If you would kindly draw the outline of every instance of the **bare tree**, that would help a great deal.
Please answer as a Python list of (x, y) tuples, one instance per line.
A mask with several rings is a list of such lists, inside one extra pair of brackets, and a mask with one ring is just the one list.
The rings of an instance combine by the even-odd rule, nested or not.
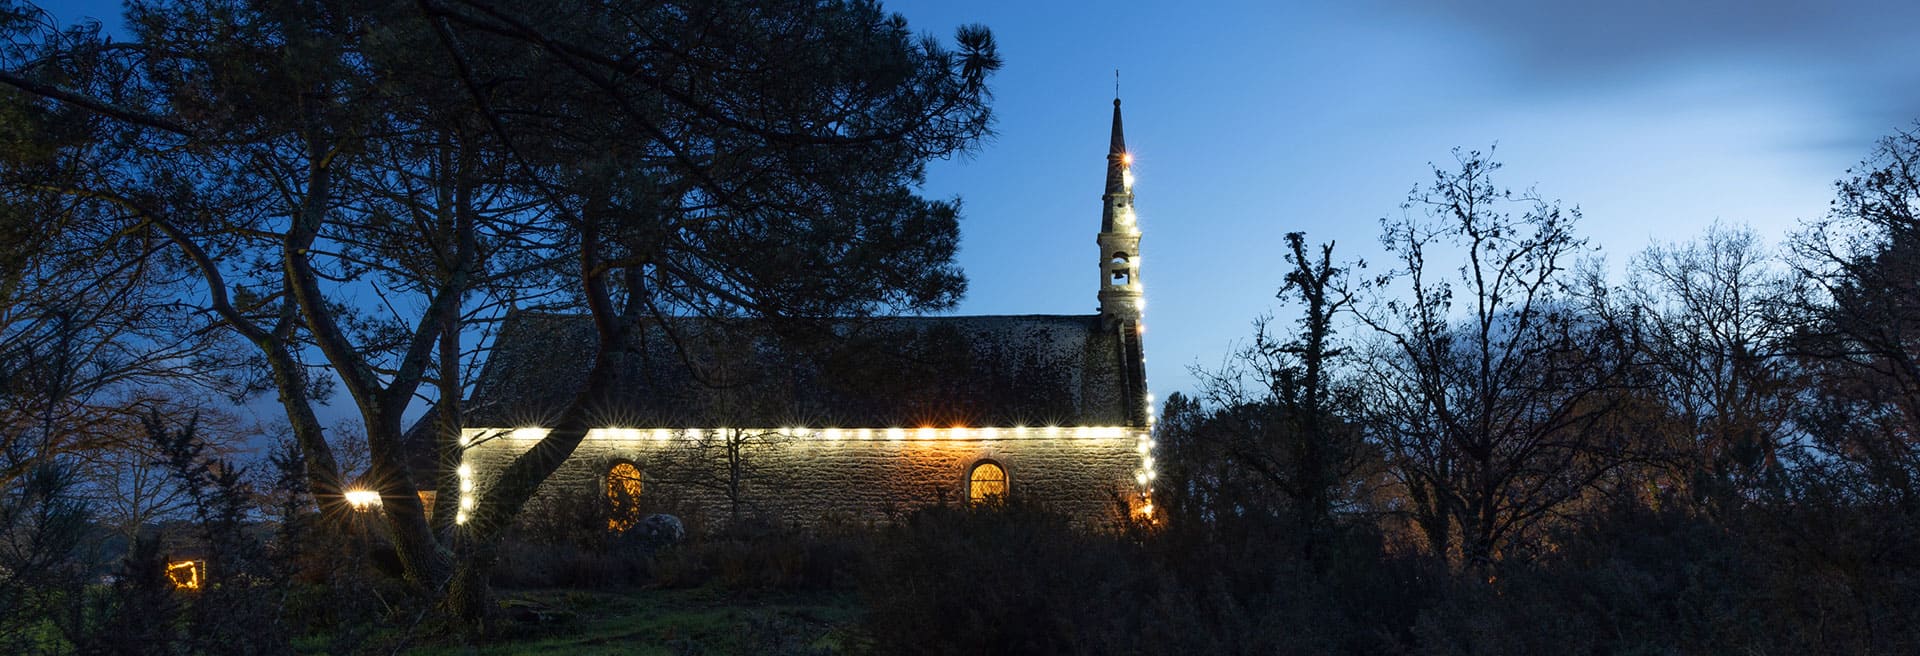
[(1634, 260), (1627, 292), (1628, 303), (1644, 337), (1639, 341), (1655, 375), (1656, 394), (1674, 423), (1656, 431), (1676, 437), (1680, 465), (1660, 485), (1686, 490), (1692, 501), (1710, 508), (1751, 499), (1781, 482), (1783, 450), (1792, 438), (1792, 415), (1802, 383), (1797, 369), (1782, 350), (1794, 327), (1786, 302), (1791, 291), (1787, 271), (1750, 229), (1715, 226), (1701, 240), (1651, 248)]
[[(1287, 339), (1270, 335), (1265, 319), (1256, 322), (1253, 342), (1236, 352), (1221, 371), (1197, 371), (1206, 410), (1189, 426), (1178, 420), (1164, 434), (1179, 426), (1187, 430), (1173, 440), (1190, 465), (1208, 458), (1197, 451), (1209, 450), (1246, 472), (1226, 478), (1243, 481), (1244, 488), (1230, 495), (1225, 488), (1216, 488), (1217, 501), (1237, 506), (1236, 512), (1284, 516), (1298, 535), (1303, 555), (1311, 560), (1333, 523), (1336, 510), (1350, 509), (1358, 491), (1357, 475), (1370, 459), (1358, 425), (1358, 398), (1352, 386), (1337, 378), (1345, 348), (1335, 343), (1335, 321), (1352, 300), (1343, 289), (1345, 269), (1333, 265), (1331, 243), (1310, 254), (1302, 233), (1287, 234), (1289, 272), (1277, 297), (1303, 305), (1297, 332)], [(1169, 419), (1175, 414), (1170, 400)]]
[[(1563, 271), (1586, 244), (1571, 231), (1579, 215), (1533, 195), (1502, 190), (1491, 179), (1499, 165), (1476, 151), (1455, 151), (1456, 168), (1435, 168), (1433, 183), (1412, 192), (1400, 218), (1383, 220), (1382, 243), (1394, 257), (1395, 267), (1363, 284), (1356, 316), (1385, 340), (1373, 358), (1362, 358), (1371, 436), (1388, 453), (1390, 469), (1404, 490), (1405, 511), (1422, 531), (1432, 554), (1481, 570), (1524, 547), (1542, 521), (1565, 509), (1616, 464), (1617, 438), (1604, 422), (1618, 398), (1607, 393), (1626, 369), (1622, 336), (1612, 327), (1583, 314), (1566, 293)], [(1461, 262), (1450, 277), (1429, 261), (1436, 256)]]
[(1920, 372), (1920, 126), (1882, 139), (1873, 155), (1836, 184), (1837, 197), (1827, 217), (1808, 226), (1792, 240), (1793, 264), (1806, 283), (1795, 303), (1805, 319), (1791, 341), (1794, 354), (1806, 368), (1812, 392), (1799, 419), (1820, 456), (1809, 462), (1852, 497), (1908, 505), (1920, 498)]
[(659, 453), (657, 465), (648, 469), (657, 472), (660, 480), (673, 486), (705, 490), (719, 496), (727, 505), (729, 519), (737, 523), (746, 512), (760, 508), (762, 495), (778, 491), (787, 484), (787, 477), (775, 455), (792, 442), (795, 436), (774, 429), (722, 428), (700, 430), (697, 435), (684, 436)]

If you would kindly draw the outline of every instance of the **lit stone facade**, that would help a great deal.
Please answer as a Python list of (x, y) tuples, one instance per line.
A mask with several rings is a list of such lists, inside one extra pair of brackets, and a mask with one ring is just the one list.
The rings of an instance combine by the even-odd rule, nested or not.
[[(786, 426), (752, 431), (775, 437), (749, 455), (762, 475), (748, 478), (747, 508), (804, 524), (831, 515), (876, 520), (934, 503), (966, 503), (986, 488), (1052, 508), (1093, 525), (1124, 511), (1150, 516), (1153, 478), (1152, 400), (1145, 383), (1139, 250), (1141, 233), (1133, 207), (1131, 156), (1126, 151), (1116, 99), (1100, 230), (1099, 314), (833, 319), (794, 332), (746, 322), (677, 318), (645, 322), (626, 348), (621, 388), (595, 414), (604, 418), (538, 493), (591, 499), (606, 490), (612, 469), (627, 462), (642, 471), (641, 492), (722, 517), (729, 506), (723, 494), (661, 475), (670, 459), (683, 463), (689, 444), (726, 426)], [(545, 434), (541, 426), (578, 391), (597, 339), (591, 321), (581, 315), (510, 314), (465, 408), (460, 509), (482, 502), (493, 477)], [(997, 465), (986, 479), (973, 476), (982, 462)]]
[[(1134, 475), (1141, 465), (1137, 433), (1116, 429), (1085, 431), (1040, 429), (996, 429), (994, 438), (981, 437), (983, 429), (972, 430), (973, 436), (954, 436), (950, 430), (938, 430), (924, 437), (919, 430), (902, 430), (903, 437), (888, 439), (882, 430), (869, 439), (859, 439), (857, 430), (844, 430), (842, 439), (826, 439), (824, 430), (804, 431), (761, 454), (763, 466), (778, 472), (765, 482), (755, 482), (746, 495), (751, 510), (806, 525), (831, 515), (874, 521), (928, 504), (966, 502), (967, 475), (974, 464), (985, 461), (1004, 466), (1011, 489), (1023, 498), (1088, 522), (1099, 522), (1116, 512), (1115, 500), (1136, 505)], [(542, 487), (542, 495), (593, 498), (604, 489), (606, 473), (617, 463), (632, 462), (644, 472), (683, 436), (676, 430), (664, 440), (592, 434)], [(478, 441), (467, 450), (468, 462), (483, 488), (488, 472), (499, 470), (535, 442), (492, 431), (468, 431)], [(726, 514), (726, 498), (711, 490), (649, 480), (645, 493), (663, 495), (704, 508), (711, 518)]]

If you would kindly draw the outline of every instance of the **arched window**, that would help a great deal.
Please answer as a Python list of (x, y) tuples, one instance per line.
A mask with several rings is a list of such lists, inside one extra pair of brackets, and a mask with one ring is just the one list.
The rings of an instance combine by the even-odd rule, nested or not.
[(982, 461), (975, 464), (969, 473), (968, 482), (968, 499), (974, 503), (981, 503), (1003, 501), (1007, 496), (1009, 489), (1008, 479), (1005, 469), (998, 464), (990, 461)]
[(1125, 252), (1115, 252), (1110, 261), (1110, 284), (1118, 286), (1129, 284), (1131, 275), (1130, 260)]
[(611, 466), (606, 474), (605, 491), (609, 504), (608, 529), (617, 532), (624, 532), (636, 524), (640, 518), (639, 500), (643, 487), (642, 473), (632, 462), (620, 461)]

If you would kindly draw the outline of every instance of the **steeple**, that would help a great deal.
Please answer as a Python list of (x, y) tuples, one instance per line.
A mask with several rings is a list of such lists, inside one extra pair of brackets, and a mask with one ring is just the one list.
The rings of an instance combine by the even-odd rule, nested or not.
[[(1132, 155), (1127, 149), (1123, 135), (1120, 100), (1115, 97), (1104, 194), (1102, 226), (1095, 239), (1099, 247), (1101, 280), (1098, 296), (1102, 328), (1114, 334), (1123, 366), (1120, 385), (1129, 425), (1151, 429), (1151, 398), (1147, 391), (1141, 321), (1144, 308), (1144, 296), (1140, 273), (1140, 231), (1133, 205)], [(1143, 495), (1150, 494), (1151, 460), (1148, 456), (1137, 476)], [(1142, 453), (1147, 453), (1150, 441), (1143, 436), (1141, 444)]]
[(1111, 129), (1110, 148), (1108, 155), (1108, 169), (1106, 181), (1106, 194), (1125, 193), (1125, 168), (1130, 165), (1122, 127), (1121, 102), (1119, 98), (1115, 98)]
[[(1129, 171), (1131, 163), (1131, 158), (1126, 148), (1122, 125), (1121, 102), (1117, 97), (1113, 101), (1114, 107), (1112, 121), (1105, 189), (1105, 196), (1128, 195), (1130, 207), (1131, 183)], [(1110, 202), (1103, 214), (1102, 232), (1113, 231), (1114, 207)]]
[(1105, 185), (1101, 230), (1095, 239), (1100, 249), (1101, 284), (1099, 288), (1100, 314), (1110, 322), (1136, 322), (1140, 319), (1144, 304), (1139, 275), (1139, 246), (1140, 234), (1133, 209), (1133, 177), (1130, 170), (1132, 158), (1126, 147), (1123, 133), (1120, 100), (1115, 97)]

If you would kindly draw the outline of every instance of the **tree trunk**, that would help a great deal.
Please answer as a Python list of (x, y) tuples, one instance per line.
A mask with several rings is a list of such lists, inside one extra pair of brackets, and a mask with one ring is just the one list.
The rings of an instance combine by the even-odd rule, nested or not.
[(473, 545), (472, 550), (457, 564), (448, 583), (441, 609), (457, 630), (468, 635), (479, 636), (486, 634), (491, 628), (490, 621), (495, 610), (490, 585), (491, 571), (497, 560), (497, 551), (490, 545)]

